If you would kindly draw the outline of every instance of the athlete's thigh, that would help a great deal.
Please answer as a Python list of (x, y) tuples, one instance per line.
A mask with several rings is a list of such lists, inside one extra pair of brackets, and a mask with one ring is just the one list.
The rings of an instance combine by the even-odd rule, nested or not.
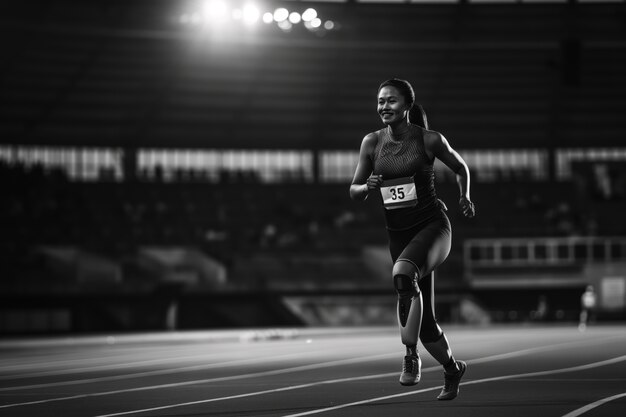
[(444, 261), (450, 252), (451, 242), (451, 231), (449, 222), (446, 215), (441, 212), (441, 216), (439, 216), (429, 223), (415, 234), (402, 251), (398, 258), (412, 262), (419, 269), (420, 278), (424, 277), (431, 273), (436, 267)]
[(396, 231), (392, 231), (388, 230), (389, 244), (389, 249), (392, 260), (394, 264), (407, 246), (413, 237), (419, 232), (420, 228), (412, 228), (406, 230)]

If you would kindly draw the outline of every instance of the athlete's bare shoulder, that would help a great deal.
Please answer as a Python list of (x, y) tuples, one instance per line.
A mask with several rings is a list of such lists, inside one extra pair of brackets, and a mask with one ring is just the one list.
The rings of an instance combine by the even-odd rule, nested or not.
[(378, 143), (379, 137), (379, 132), (377, 131), (375, 132), (371, 132), (366, 135), (363, 139), (363, 141), (364, 145), (366, 143), (370, 145), (375, 145)]
[(376, 147), (376, 144), (377, 146), (379, 140), (379, 136), (378, 132), (371, 132), (366, 135), (365, 136), (362, 141), (361, 148), (368, 151), (368, 153), (372, 153)]
[(427, 148), (431, 149), (435, 146), (440, 145), (444, 139), (443, 135), (437, 131), (425, 129), (422, 128), (423, 132), (424, 143)]
[(440, 154), (441, 150), (445, 148), (446, 144), (444, 136), (440, 132), (432, 130), (423, 129), (423, 134), (424, 146), (427, 154), (431, 159)]

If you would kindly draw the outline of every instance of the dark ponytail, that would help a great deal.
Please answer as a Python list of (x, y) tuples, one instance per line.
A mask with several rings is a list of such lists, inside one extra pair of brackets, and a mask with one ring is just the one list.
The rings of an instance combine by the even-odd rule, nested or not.
[(425, 112), (423, 108), (420, 104), (414, 104), (409, 111), (408, 120), (412, 124), (414, 124), (426, 129), (429, 129), (427, 117)]

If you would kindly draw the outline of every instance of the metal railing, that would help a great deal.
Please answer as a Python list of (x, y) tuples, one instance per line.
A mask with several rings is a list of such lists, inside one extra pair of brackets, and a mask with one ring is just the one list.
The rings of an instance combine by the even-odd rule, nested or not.
[(596, 262), (603, 262), (626, 261), (626, 237), (622, 236), (614, 237), (601, 237), (595, 236), (583, 237), (573, 236), (571, 237), (534, 237), (469, 239), (464, 242), (464, 264), (467, 270), (471, 270), (477, 267), (485, 268), (494, 267), (526, 267), (530, 266), (541, 267), (579, 265)]

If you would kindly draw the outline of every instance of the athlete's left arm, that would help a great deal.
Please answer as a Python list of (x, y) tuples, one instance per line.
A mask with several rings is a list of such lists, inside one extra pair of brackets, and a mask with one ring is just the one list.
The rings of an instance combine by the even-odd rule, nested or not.
[(440, 160), (454, 172), (456, 176), (456, 180), (459, 187), (460, 195), (459, 203), (463, 215), (472, 218), (475, 214), (475, 208), (470, 197), (470, 175), (468, 166), (463, 159), (450, 145), (446, 138), (438, 132), (431, 131), (426, 133), (424, 137), (427, 151)]

